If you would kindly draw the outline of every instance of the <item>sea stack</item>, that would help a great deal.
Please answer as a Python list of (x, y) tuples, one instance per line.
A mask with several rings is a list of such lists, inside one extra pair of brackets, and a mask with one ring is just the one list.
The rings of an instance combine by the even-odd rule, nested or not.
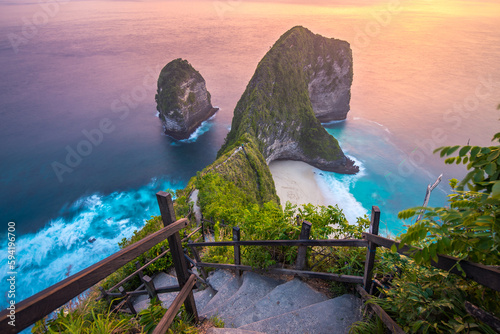
[(177, 140), (186, 139), (201, 125), (201, 123), (211, 117), (219, 109), (212, 106), (210, 93), (206, 90), (206, 82), (199, 72), (194, 69), (188, 61), (179, 58), (172, 61), (163, 68), (158, 79), (158, 89), (155, 98), (160, 119), (162, 120), (166, 134)]
[(284, 33), (260, 62), (244, 93), (235, 108), (231, 130), (226, 139), (226, 143), (219, 152), (219, 156), (231, 150), (242, 141), (244, 134), (255, 138), (257, 146), (267, 163), (279, 159), (303, 161), (323, 170), (349, 174), (357, 173), (359, 169), (342, 151), (336, 139), (325, 130), (321, 122), (345, 119), (349, 110), (350, 92), (353, 76), (353, 64), (352, 53), (349, 43), (338, 39), (328, 38), (315, 34), (303, 27), (297, 26)]

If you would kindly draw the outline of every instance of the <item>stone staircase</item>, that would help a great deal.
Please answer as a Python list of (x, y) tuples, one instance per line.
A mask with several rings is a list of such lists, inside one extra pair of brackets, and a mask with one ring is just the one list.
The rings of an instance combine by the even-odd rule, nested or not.
[[(308, 333), (312, 334), (329, 333), (348, 333), (351, 324), (362, 319), (361, 307), (362, 303), (360, 299), (352, 295), (345, 295), (331, 299), (313, 289), (307, 284), (296, 278), (288, 282), (277, 280), (250, 272), (246, 272), (239, 278), (229, 271), (217, 270), (207, 280), (211, 287), (194, 293), (197, 309), (200, 316), (209, 318), (215, 316), (224, 321), (226, 328), (210, 328), (206, 334), (299, 333)], [(153, 281), (156, 287), (176, 285), (177, 281), (175, 277), (162, 273), (155, 277)], [(133, 303), (137, 312), (148, 307), (149, 301), (148, 296), (144, 295), (135, 299)], [(168, 307), (172, 302), (177, 294), (177, 292), (158, 295), (164, 307)]]

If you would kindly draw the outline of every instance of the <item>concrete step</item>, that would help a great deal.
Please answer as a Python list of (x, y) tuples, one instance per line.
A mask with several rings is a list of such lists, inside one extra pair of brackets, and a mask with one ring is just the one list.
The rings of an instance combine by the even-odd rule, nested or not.
[(197, 310), (200, 315), (201, 312), (212, 298), (215, 296), (216, 292), (208, 286), (206, 289), (199, 291), (194, 292), (194, 296)]
[(225, 327), (236, 327), (232, 325), (234, 318), (244, 312), (257, 301), (265, 296), (280, 284), (283, 282), (279, 281), (251, 272), (245, 272), (242, 276), (242, 283), (240, 288), (228, 299), (226, 298), (224, 303), (220, 304), (217, 309), (207, 313), (208, 316), (217, 314), (217, 316), (225, 322)]
[(169, 275), (163, 272), (161, 272), (154, 276), (153, 281), (156, 288), (169, 286), (178, 285), (178, 282), (176, 277), (172, 275)]
[[(153, 277), (153, 282), (156, 288), (169, 286), (178, 285), (178, 282), (176, 277), (169, 275), (165, 273), (161, 272)], [(142, 295), (137, 297), (133, 300), (133, 304), (136, 311), (139, 312), (144, 309), (146, 309), (149, 305), (149, 295)], [(167, 297), (163, 296), (163, 300), (161, 295), (169, 295), (170, 293), (164, 294), (159, 295), (159, 299), (163, 302), (163, 301)]]
[(207, 330), (206, 334), (267, 334), (263, 332), (261, 332), (251, 331), (239, 329), (237, 328), (211, 328)]
[(314, 290), (307, 284), (296, 278), (290, 281), (280, 285), (275, 288), (268, 294), (254, 304), (244, 312), (233, 319), (232, 323), (236, 328), (241, 326), (286, 313), (328, 300), (326, 296), (321, 293)]
[(218, 290), (216, 294), (207, 304), (203, 309), (200, 315), (206, 317), (210, 317), (219, 313), (217, 311), (219, 307), (224, 304), (237, 292), (241, 285), (241, 279), (236, 277), (232, 273), (230, 279), (224, 280), (224, 284), (221, 286), (219, 281), (216, 282), (214, 289)]
[[(194, 295), (196, 306), (199, 313), (204, 307), (212, 298), (215, 294), (215, 291), (210, 288), (203, 290), (194, 292)], [(178, 283), (177, 278), (173, 276), (161, 272), (152, 279), (156, 288), (177, 285)], [(161, 301), (162, 307), (167, 308), (169, 307), (177, 296), (179, 292), (173, 292), (167, 293), (158, 294), (159, 301)], [(135, 310), (138, 312), (148, 307), (150, 303), (150, 299), (148, 295), (141, 295), (133, 301)]]
[(242, 326), (240, 329), (258, 331), (264, 332), (268, 334), (291, 334), (300, 333), (331, 334), (348, 333), (350, 327), (353, 323), (362, 319), (362, 315), (361, 311), (362, 303), (360, 299), (352, 295), (344, 295), (339, 297), (315, 304), (296, 310)]
[(234, 278), (235, 277), (233, 273), (229, 271), (225, 270), (217, 270), (212, 272), (211, 272), (207, 280), (216, 292), (222, 288), (229, 280)]

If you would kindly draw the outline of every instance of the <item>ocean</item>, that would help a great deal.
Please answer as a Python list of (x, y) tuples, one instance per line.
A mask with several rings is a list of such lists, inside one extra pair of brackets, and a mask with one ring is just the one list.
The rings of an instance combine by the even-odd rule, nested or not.
[[(427, 186), (443, 173), (443, 182), (432, 194), (430, 205), (445, 205), (449, 178), (462, 178), (466, 171), (460, 166), (447, 166), (431, 150), (444, 145), (488, 145), (492, 136), (499, 129), (500, 77), (500, 32), (497, 28), (500, 5), (493, 1), (358, 1), (354, 3), (316, 1), (311, 6), (292, 2), (204, 1), (199, 2), (153, 1), (136, 2), (114, 1), (62, 1), (18, 2), (1, 0), (0, 5), (0, 171), (0, 221), (5, 230), (0, 246), (1, 305), (7, 306), (7, 230), (9, 221), (15, 223), (17, 270), (16, 301), (20, 301), (116, 252), (120, 239), (129, 237), (152, 216), (159, 214), (155, 197), (156, 191), (183, 188), (191, 177), (213, 161), (230, 128), (233, 110), (260, 60), (279, 37), (293, 26), (302, 25), (319, 34), (349, 41), (353, 50), (354, 68), (351, 108), (346, 121), (325, 124), (325, 128), (338, 139), (345, 152), (361, 165), (361, 173), (351, 176), (324, 172), (316, 175), (325, 197), (342, 207), (349, 219), (368, 213), (372, 205), (378, 205), (382, 212), (381, 232), (387, 235), (399, 235), (407, 222), (397, 220), (397, 211), (422, 204)], [(163, 134), (154, 99), (156, 80), (162, 67), (175, 58), (185, 58), (204, 76), (214, 104), (221, 110), (187, 141), (177, 142)]]

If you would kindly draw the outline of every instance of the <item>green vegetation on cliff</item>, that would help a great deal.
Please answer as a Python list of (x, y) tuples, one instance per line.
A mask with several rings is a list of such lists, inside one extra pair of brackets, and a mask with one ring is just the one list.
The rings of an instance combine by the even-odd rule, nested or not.
[[(326, 162), (338, 162), (337, 171), (351, 173), (357, 170), (348, 168), (353, 164), (342, 167), (346, 163), (346, 159), (336, 139), (325, 131), (315, 115), (309, 94), (308, 84), (321, 71), (328, 79), (334, 77), (332, 61), (339, 67), (346, 66), (352, 79), (352, 58), (351, 51), (347, 42), (327, 38), (317, 35), (302, 27), (294, 27), (282, 36), (260, 62), (252, 78), (235, 109), (231, 130), (224, 145), (219, 152), (219, 156), (235, 148), (239, 139), (245, 134), (253, 137), (259, 150), (268, 161), (282, 158), (303, 160), (319, 167), (328, 169)], [(336, 77), (332, 79), (331, 90), (335, 90)]]
[[(354, 174), (358, 170), (344, 155), (335, 138), (328, 134), (316, 117), (309, 94), (308, 84), (320, 73), (333, 86), (328, 88), (334, 92), (339, 79), (334, 68), (345, 68), (349, 87), (352, 80), (352, 54), (347, 42), (327, 38), (317, 35), (302, 27), (295, 27), (284, 34), (275, 44), (259, 64), (253, 77), (235, 109), (231, 130), (218, 154), (216, 161), (206, 168), (190, 181), (185, 191), (180, 193), (182, 201), (195, 188), (199, 190), (199, 205), (204, 216), (238, 222), (242, 212), (254, 205), (262, 207), (267, 203), (274, 203), (278, 208), (280, 203), (268, 165), (271, 160), (283, 158), (305, 161), (321, 168)], [(184, 61), (173, 62), (175, 66), (187, 66)]]
[(201, 74), (192, 67), (187, 60), (184, 60), (179, 58), (168, 63), (161, 71), (158, 81), (158, 87), (161, 87), (155, 96), (158, 111), (165, 110), (177, 110), (181, 108), (180, 101), (178, 97), (184, 95), (184, 92), (181, 86), (182, 83), (188, 80), (190, 76), (195, 75), (201, 78)]
[(279, 203), (279, 198), (277, 197), (273, 179), (265, 160), (260, 152), (254, 139), (250, 136), (245, 134), (240, 139), (233, 150), (226, 153), (221, 156), (198, 177), (198, 186), (201, 186), (200, 182), (206, 177), (205, 173), (210, 175), (216, 174), (225, 180), (234, 184), (239, 190), (243, 192), (250, 202), (262, 204), (269, 201)]
[[(161, 70), (158, 81), (158, 91), (155, 97), (158, 111), (162, 112), (173, 112), (168, 116), (182, 118), (181, 108), (187, 103), (192, 104), (195, 102), (195, 93), (190, 92), (185, 102), (180, 97), (185, 95), (186, 87), (182, 87), (182, 84), (186, 82), (191, 78), (195, 78), (196, 81), (201, 82), (205, 81), (199, 72), (193, 68), (191, 64), (186, 60), (179, 58), (170, 62)], [(208, 94), (208, 101), (210, 104), (210, 94)]]
[[(253, 138), (245, 134), (237, 143), (234, 149), (223, 154), (213, 163), (193, 177), (186, 188), (178, 193), (178, 201), (185, 202), (189, 193), (195, 189), (199, 189), (198, 203), (204, 216), (227, 221), (235, 222), (240, 220), (242, 212), (255, 205), (262, 207), (266, 203), (272, 203), (278, 207), (280, 202), (276, 192), (274, 182), (269, 169)], [(178, 206), (176, 210), (181, 210), (185, 206)]]

